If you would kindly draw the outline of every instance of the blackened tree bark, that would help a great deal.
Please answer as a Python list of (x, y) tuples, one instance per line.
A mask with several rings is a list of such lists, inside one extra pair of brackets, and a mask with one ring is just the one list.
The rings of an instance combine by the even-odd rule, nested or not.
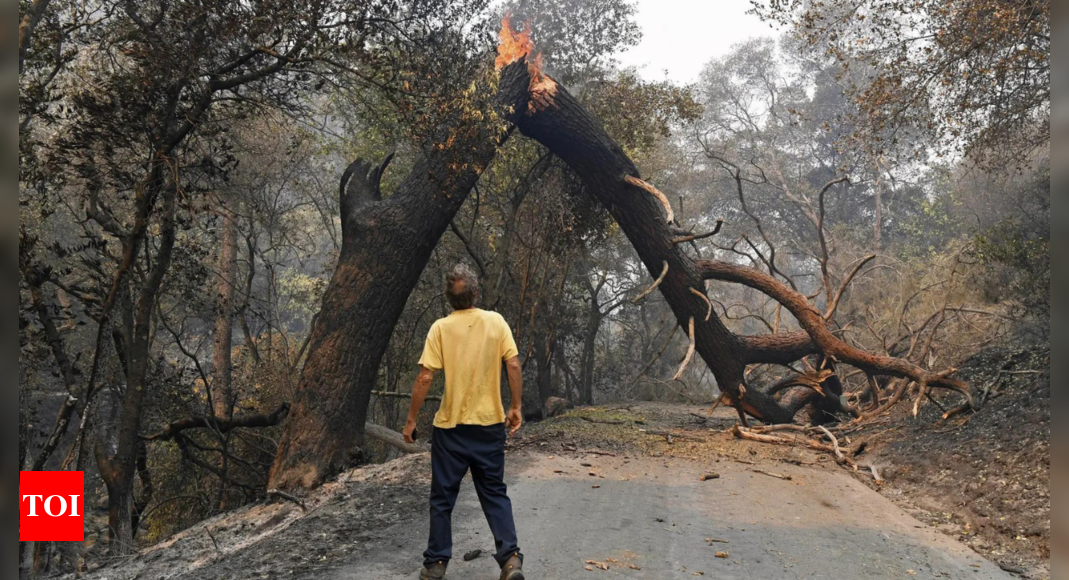
[[(637, 168), (601, 125), (570, 93), (546, 76), (532, 88), (531, 105), (516, 123), (523, 134), (537, 140), (567, 163), (616, 220), (653, 278), (659, 277), (666, 263), (668, 270), (657, 287), (670, 306), (680, 326), (687, 330), (694, 320), (692, 340), (699, 355), (707, 363), (730, 404), (745, 413), (768, 422), (791, 422), (794, 413), (763, 392), (745, 387), (745, 368), (752, 363), (787, 364), (810, 354), (819, 354), (861, 369), (870, 374), (905, 377), (921, 385), (951, 389), (962, 393), (971, 406), (971, 390), (966, 383), (948, 377), (953, 369), (939, 373), (927, 371), (905, 360), (868, 353), (847, 344), (830, 331), (825, 318), (803, 295), (769, 275), (755, 269), (713, 260), (695, 260), (685, 253), (671, 228), (673, 218), (666, 197), (641, 179)], [(738, 336), (728, 330), (717, 316), (711, 314), (705, 296), (707, 279), (731, 282), (755, 288), (781, 303), (797, 318), (803, 331), (760, 336)], [(824, 397), (827, 407), (839, 406), (841, 399), (833, 394)]]
[(153, 265), (141, 285), (133, 312), (132, 327), (127, 338), (125, 352), (126, 388), (122, 398), (122, 413), (118, 423), (117, 438), (113, 450), (98, 444), (96, 454), (99, 471), (107, 489), (109, 498), (109, 529), (113, 543), (112, 549), (117, 553), (131, 553), (135, 548), (133, 539), (135, 510), (134, 493), (134, 479), (137, 472), (137, 460), (143, 443), (140, 437), (140, 430), (144, 398), (149, 383), (148, 370), (152, 360), (151, 354), (153, 315), (161, 284), (170, 264), (176, 233), (176, 210), (177, 184), (164, 180), (149, 185), (161, 200), (160, 241)]
[(553, 348), (544, 332), (534, 333), (534, 350), (533, 354), (536, 365), (536, 377), (535, 384), (539, 401), (539, 407), (545, 417), (545, 405), (548, 398), (554, 395), (553, 389), (552, 372)]
[(587, 405), (593, 404), (593, 385), (596, 339), (603, 317), (596, 305), (592, 305), (588, 313), (588, 317), (584, 335), (583, 347), (580, 358), (580, 374), (579, 395), (581, 403)]
[(232, 389), (232, 344), (237, 258), (237, 231), (236, 216), (231, 210), (227, 201), (223, 201), (221, 214), (222, 224), (221, 240), (218, 267), (216, 314), (213, 336), (213, 361), (211, 387), (212, 404), (214, 415), (218, 418), (231, 418), (235, 401)]
[[(312, 488), (351, 464), (362, 439), (371, 392), (376, 384), (379, 366), (395, 325), (434, 248), (482, 172), (491, 161), (501, 141), (500, 126), (467, 122), (479, 126), (462, 140), (444, 148), (448, 135), (429, 145), (394, 194), (383, 199), (378, 183), (390, 159), (373, 168), (361, 159), (352, 163), (343, 175), (340, 207), (343, 239), (338, 265), (326, 290), (311, 340), (290, 416), (286, 422), (269, 479), (269, 487), (280, 489)], [(526, 108), (529, 78), (523, 61), (502, 69), (495, 101), (496, 108), (507, 121)]]

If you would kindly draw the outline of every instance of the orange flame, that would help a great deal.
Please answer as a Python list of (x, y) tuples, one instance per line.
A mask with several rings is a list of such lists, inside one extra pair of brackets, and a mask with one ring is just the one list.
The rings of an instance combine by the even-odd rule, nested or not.
[(494, 66), (499, 70), (512, 63), (517, 61), (531, 53), (534, 49), (529, 22), (525, 22), (522, 31), (513, 31), (511, 24), (511, 13), (507, 13), (502, 20), (502, 24), (499, 34), (499, 44), (497, 50), (498, 54)]
[[(508, 65), (530, 56), (534, 50), (534, 45), (531, 39), (531, 30), (529, 22), (525, 22), (521, 31), (514, 31), (511, 25), (511, 13), (507, 13), (502, 20), (502, 24), (499, 34), (499, 42), (495, 64), (496, 69), (500, 70)], [(542, 73), (542, 53), (536, 53), (533, 57), (527, 58), (527, 65), (530, 78), (529, 89), (531, 96), (528, 105), (529, 113), (544, 109), (554, 104), (553, 98), (557, 90), (557, 84), (552, 78)]]

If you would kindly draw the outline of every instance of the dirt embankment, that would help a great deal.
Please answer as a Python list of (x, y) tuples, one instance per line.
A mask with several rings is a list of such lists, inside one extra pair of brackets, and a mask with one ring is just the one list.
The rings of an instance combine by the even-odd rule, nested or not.
[(372, 557), (376, 551), (390, 548), (381, 544), (380, 531), (419, 513), (415, 508), (426, 503), (426, 488), (429, 484), (429, 453), (405, 456), (389, 463), (355, 469), (326, 484), (300, 501), (284, 500), (247, 506), (199, 523), (127, 559), (115, 560), (85, 576), (96, 580), (175, 579), (212, 579), (243, 580), (263, 578), (317, 578), (356, 559)]
[(961, 367), (960, 375), (988, 396), (981, 411), (943, 423), (939, 421), (940, 410), (933, 404), (925, 405), (915, 420), (903, 408), (863, 433), (874, 444), (868, 452), (884, 463), (887, 481), (880, 491), (921, 520), (939, 527), (1006, 569), (1031, 578), (1050, 578), (1050, 350), (1046, 349), (990, 349), (975, 356)]

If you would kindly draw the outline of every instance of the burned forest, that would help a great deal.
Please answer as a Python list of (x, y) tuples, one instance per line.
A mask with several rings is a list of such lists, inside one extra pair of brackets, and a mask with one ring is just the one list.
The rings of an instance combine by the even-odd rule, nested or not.
[[(715, 8), (764, 31), (717, 48), (695, 37), (662, 75), (640, 60), (668, 54), (647, 3), (630, 0), (302, 2), (36, 1), (19, 3), (19, 472), (84, 472), (84, 541), (20, 541), (19, 577), (292, 577), (394, 578), (379, 544), (425, 516), (427, 435), (408, 443), (402, 434), (430, 325), (451, 312), (442, 279), (459, 263), (478, 275), (477, 307), (501, 314), (514, 335), (523, 382), (522, 428), (505, 447), (527, 479), (508, 480), (524, 507), (526, 481), (549, 503), (579, 472), (583, 493), (606, 492), (582, 509), (612, 509), (610, 496), (664, 468), (691, 482), (696, 495), (757, 477), (735, 502), (772, 486), (845, 480), (948, 536), (928, 546), (992, 575), (1050, 578), (1049, 465), (1050, 185), (1049, 2), (872, 4), (851, 13), (846, 3), (756, 2)], [(615, 569), (664, 578), (652, 545), (614, 545), (611, 554), (583, 539), (568, 563), (527, 557), (549, 577)], [(733, 563), (762, 578), (762, 558), (707, 531), (708, 562), (688, 564), (687, 573)], [(428, 434), (446, 383), (436, 377), (416, 425)], [(293, 537), (346, 539), (345, 509), (360, 514), (346, 550)], [(904, 573), (921, 549), (904, 547), (889, 559)], [(537, 526), (570, 528), (534, 508)]]

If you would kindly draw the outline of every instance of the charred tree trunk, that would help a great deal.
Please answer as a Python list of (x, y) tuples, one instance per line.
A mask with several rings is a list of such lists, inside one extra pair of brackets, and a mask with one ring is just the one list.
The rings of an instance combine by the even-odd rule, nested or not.
[[(689, 331), (692, 347), (708, 365), (725, 396), (740, 411), (770, 423), (792, 422), (794, 414), (757, 389), (746, 389), (744, 378), (747, 364), (786, 364), (811, 354), (819, 354), (873, 374), (909, 378), (925, 388), (934, 386), (961, 392), (970, 407), (973, 399), (968, 384), (948, 377), (954, 369), (936, 373), (921, 368), (905, 360), (865, 352), (842, 341), (829, 330), (826, 318), (801, 294), (761, 271), (715, 260), (695, 260), (685, 253), (669, 228), (674, 220), (672, 208), (664, 194), (642, 180), (634, 164), (604, 130), (599, 121), (581, 106), (577, 100), (548, 76), (532, 86), (531, 105), (516, 123), (524, 135), (534, 138), (563, 159), (585, 183), (587, 189), (608, 209), (638, 253), (676, 317), (678, 324)], [(795, 316), (803, 330), (798, 332), (747, 337), (733, 335), (711, 311), (706, 296), (706, 279), (742, 284), (757, 289), (782, 304)]]
[[(312, 488), (353, 463), (357, 446), (361, 444), (370, 396), (375, 386), (380, 363), (395, 325), (434, 248), (482, 172), (491, 162), (502, 135), (489, 123), (467, 143), (444, 147), (429, 146), (395, 193), (383, 199), (378, 184), (389, 158), (375, 169), (359, 159), (344, 172), (341, 195), (342, 245), (338, 265), (326, 290), (317, 322), (314, 326), (291, 414), (286, 422), (269, 479), (269, 488), (285, 489)], [(512, 111), (526, 109), (528, 74), (522, 63), (503, 69), (495, 103), (508, 119)], [(438, 141), (447, 144), (448, 136)]]
[(211, 388), (213, 413), (219, 418), (229, 418), (233, 415), (234, 397), (232, 390), (232, 344), (237, 257), (237, 226), (235, 216), (224, 201), (222, 215), (222, 229), (217, 292), (216, 315), (213, 336), (214, 340)]
[(141, 447), (140, 429), (145, 392), (148, 386), (148, 369), (151, 363), (152, 320), (156, 302), (163, 278), (169, 267), (175, 241), (177, 184), (165, 182), (158, 191), (162, 199), (162, 214), (160, 226), (160, 243), (152, 268), (142, 283), (134, 309), (130, 328), (126, 331), (128, 343), (125, 349), (120, 349), (120, 361), (126, 372), (126, 387), (121, 400), (121, 408), (114, 445), (97, 446), (97, 459), (99, 470), (107, 488), (109, 499), (109, 530), (113, 541), (112, 552), (116, 554), (127, 554), (134, 551), (134, 479), (137, 473), (137, 460)]
[(545, 416), (545, 410), (546, 400), (553, 395), (552, 380), (552, 360), (553, 356), (552, 349), (544, 335), (536, 334), (534, 355), (536, 364), (536, 385), (539, 401), (539, 408), (543, 410), (543, 416)]
[[(646, 189), (627, 178), (639, 178), (639, 172), (633, 163), (604, 130), (599, 121), (587, 111), (561, 86), (554, 84), (531, 98), (534, 106), (517, 122), (522, 133), (537, 140), (565, 161), (583, 181), (588, 189), (609, 211), (624, 232), (653, 277), (657, 279), (667, 262), (668, 271), (658, 288), (665, 297), (681, 326), (687, 329), (691, 318), (695, 319), (696, 349), (709, 366), (722, 389), (738, 397), (747, 361), (752, 358), (751, 347), (745, 339), (732, 334), (715, 315), (706, 321), (707, 303), (691, 292), (693, 288), (704, 293), (705, 285), (703, 274), (698, 265), (675, 244), (662, 204)], [(772, 400), (756, 394), (748, 402), (754, 413), (776, 420), (790, 420)], [(801, 337), (799, 356), (812, 350), (807, 337)]]
[(587, 405), (593, 405), (593, 391), (596, 342), (597, 336), (603, 317), (599, 306), (594, 299), (590, 310), (585, 332), (580, 364), (580, 395), (581, 403)]

